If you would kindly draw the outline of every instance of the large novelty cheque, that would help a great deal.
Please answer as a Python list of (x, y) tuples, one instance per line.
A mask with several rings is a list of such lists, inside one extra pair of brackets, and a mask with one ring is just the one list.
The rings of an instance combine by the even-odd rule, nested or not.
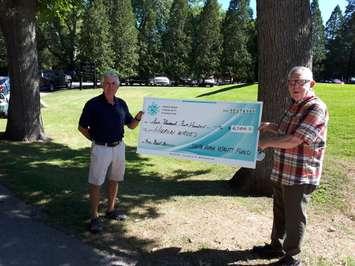
[(139, 141), (137, 149), (138, 153), (152, 154), (168, 156), (226, 164), (251, 168), (255, 168), (256, 164), (257, 148), (259, 133), (258, 128), (260, 124), (262, 109), (262, 102), (256, 102), (249, 103), (245, 102), (225, 102), (203, 101), (182, 100), (155, 98), (146, 98), (144, 100), (144, 114), (140, 128)]

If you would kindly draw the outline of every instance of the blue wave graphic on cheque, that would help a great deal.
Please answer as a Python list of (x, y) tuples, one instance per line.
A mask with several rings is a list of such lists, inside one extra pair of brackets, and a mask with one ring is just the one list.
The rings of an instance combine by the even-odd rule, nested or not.
[[(183, 150), (194, 144), (211, 144), (223, 138), (223, 139), (230, 134), (234, 139), (236, 134), (234, 132), (233, 137), (230, 133), (230, 126), (234, 124), (236, 124), (235, 123), (237, 119), (236, 117), (232, 117), (223, 124), (221, 125), (222, 129), (219, 128), (215, 129), (206, 135), (198, 139), (188, 143), (173, 147), (173, 148), (168, 149), (168, 151), (178, 151)], [(245, 124), (244, 121), (243, 121), (239, 119), (238, 124)], [(247, 124), (250, 125), (250, 119)]]
[[(167, 149), (167, 151), (175, 152), (179, 152), (187, 154), (197, 154), (207, 156), (215, 156), (227, 158), (240, 159), (246, 160), (248, 158), (252, 161), (254, 158), (256, 150), (255, 146), (255, 142), (256, 136), (258, 132), (255, 128), (257, 124), (257, 120), (258, 118), (254, 116), (253, 118), (246, 116), (241, 117), (237, 116), (238, 117), (233, 116), (233, 117), (229, 119), (222, 125), (221, 124), (222, 129), (216, 129), (204, 136), (194, 141)], [(192, 148), (200, 145), (204, 147), (209, 146), (213, 147), (230, 145), (229, 147), (234, 150), (234, 144), (238, 141), (238, 147), (241, 151), (246, 150), (250, 152), (248, 155), (242, 153), (234, 152), (227, 152), (222, 155), (221, 151), (214, 149), (215, 150), (205, 149), (198, 149)], [(252, 133), (238, 133), (230, 131), (230, 126), (235, 124), (249, 126), (254, 126), (254, 129)]]

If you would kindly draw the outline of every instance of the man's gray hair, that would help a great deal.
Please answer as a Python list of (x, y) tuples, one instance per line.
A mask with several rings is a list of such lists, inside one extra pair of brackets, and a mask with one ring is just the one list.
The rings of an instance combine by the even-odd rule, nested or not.
[(292, 75), (292, 74), (297, 73), (303, 74), (308, 78), (306, 79), (313, 80), (313, 73), (310, 68), (302, 66), (296, 66), (294, 67), (289, 71), (288, 75), (288, 79), (290, 79)]
[(117, 83), (117, 85), (120, 85), (120, 82), (118, 74), (114, 71), (108, 71), (104, 72), (101, 76), (101, 81), (102, 85), (105, 79), (106, 78), (111, 77), (116, 79)]

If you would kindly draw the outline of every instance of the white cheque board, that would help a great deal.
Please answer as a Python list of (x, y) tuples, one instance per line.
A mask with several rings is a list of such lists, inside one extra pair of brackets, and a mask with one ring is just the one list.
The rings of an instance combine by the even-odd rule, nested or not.
[(152, 154), (219, 163), (250, 168), (255, 168), (256, 164), (257, 148), (259, 136), (259, 128), (262, 110), (262, 102), (226, 102), (183, 100), (155, 98), (146, 97), (144, 100), (144, 115), (141, 122), (137, 149), (137, 153)]

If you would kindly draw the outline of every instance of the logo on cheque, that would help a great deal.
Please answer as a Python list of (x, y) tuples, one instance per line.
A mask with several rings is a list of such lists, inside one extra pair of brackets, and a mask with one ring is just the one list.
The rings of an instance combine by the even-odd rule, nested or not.
[(153, 116), (157, 114), (159, 111), (159, 106), (155, 103), (154, 102), (152, 103), (148, 106), (148, 110), (147, 110), (149, 115)]

